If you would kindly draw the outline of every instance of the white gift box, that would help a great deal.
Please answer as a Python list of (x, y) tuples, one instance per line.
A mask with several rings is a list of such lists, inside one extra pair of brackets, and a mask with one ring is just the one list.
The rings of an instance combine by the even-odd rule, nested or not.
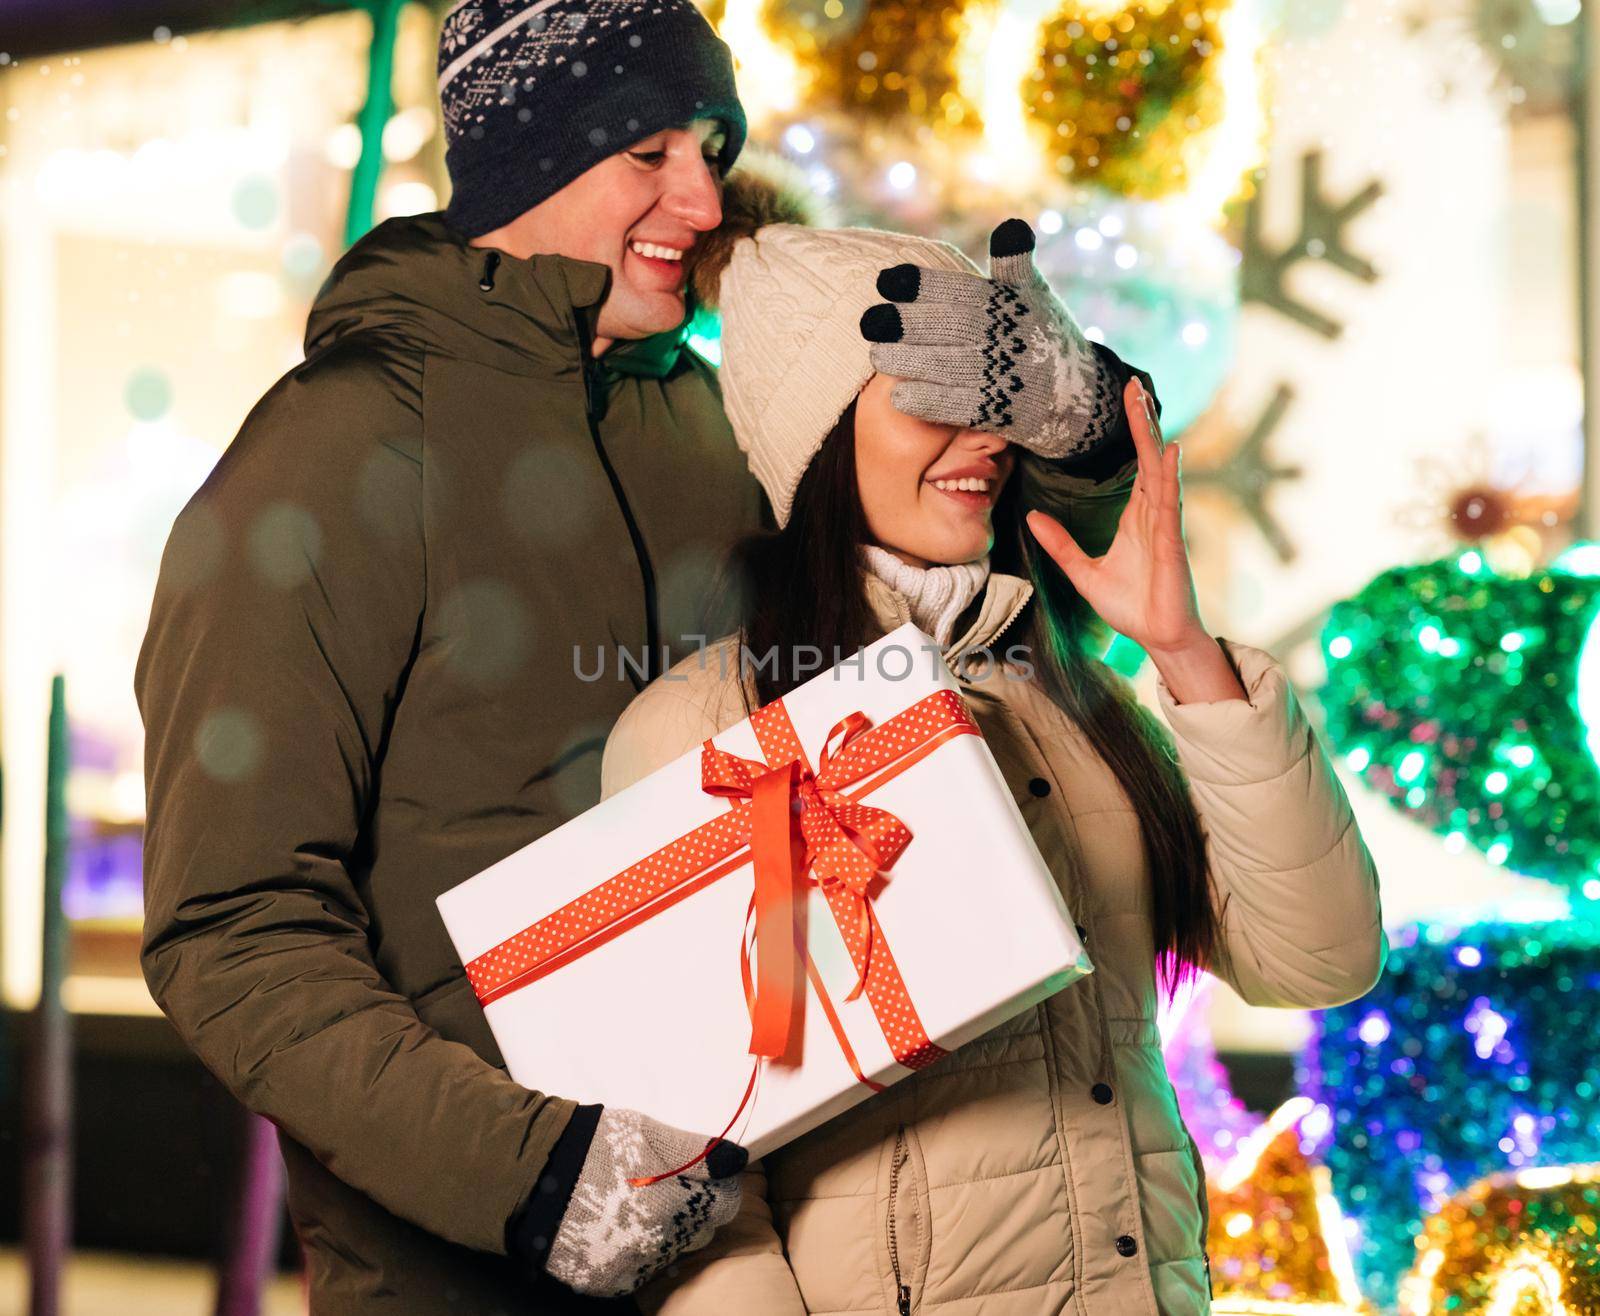
[[(751, 1016), (741, 976), (741, 949), (754, 880), (750, 851), (743, 846), (719, 866), (731, 870), (676, 901), (658, 897), (622, 928), (580, 942), (560, 962), (479, 995), (512, 1077), (527, 1087), (584, 1102), (635, 1108), (671, 1125), (710, 1137), (731, 1117), (751, 1077)], [(956, 734), (859, 799), (900, 818), (913, 838), (874, 888), (870, 907), (927, 1038), (948, 1052), (1092, 971), (1069, 911), (981, 734)], [(437, 898), (456, 951), (475, 977), (530, 940), (549, 945), (544, 933), (516, 936), (739, 803), (702, 790), (702, 748), (698, 747)], [(831, 905), (808, 876), (804, 912), (805, 945), (829, 1002), (808, 978), (794, 1042), (781, 1060), (762, 1059), (754, 1099), (729, 1134), (758, 1158), (873, 1094), (853, 1070), (828, 1016), (828, 1004), (865, 1078), (885, 1087), (913, 1072), (897, 1060), (867, 992), (847, 1001), (858, 975)], [(830, 729), (859, 709), (875, 729), (942, 690), (961, 697), (935, 642), (907, 623), (781, 700), (809, 766), (816, 770)], [(715, 747), (762, 765), (767, 761), (750, 718), (713, 736)], [(853, 797), (876, 773), (844, 791)]]

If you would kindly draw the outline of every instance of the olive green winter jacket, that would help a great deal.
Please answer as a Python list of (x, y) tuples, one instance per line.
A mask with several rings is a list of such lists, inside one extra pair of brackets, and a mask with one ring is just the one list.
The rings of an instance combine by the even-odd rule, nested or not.
[(509, 1078), (434, 905), (434, 897), (595, 803), (604, 736), (636, 690), (649, 638), (697, 632), (694, 613), (729, 534), (757, 526), (761, 499), (722, 417), (713, 370), (669, 336), (618, 345), (586, 379), (585, 349), (609, 277), (605, 267), (551, 256), (519, 261), (465, 246), (434, 216), (389, 221), (340, 260), (308, 320), (306, 358), (263, 397), (170, 534), (135, 680), (147, 735), (145, 974), (153, 995), (197, 1054), (244, 1103), (279, 1125), (317, 1313), (537, 1312), (504, 1252), (506, 1221), (525, 1201), (575, 1102), (525, 1089)]

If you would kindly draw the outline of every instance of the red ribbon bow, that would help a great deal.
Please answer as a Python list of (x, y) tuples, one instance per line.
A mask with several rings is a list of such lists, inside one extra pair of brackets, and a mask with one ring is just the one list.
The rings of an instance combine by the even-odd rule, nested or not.
[[(753, 994), (751, 1054), (773, 1058), (785, 1054), (801, 1001), (793, 990), (802, 938), (799, 922), (800, 882), (807, 873), (830, 895), (844, 895), (855, 906), (859, 935), (865, 951), (858, 964), (858, 979), (845, 1000), (855, 1000), (865, 988), (873, 938), (869, 901), (872, 878), (895, 862), (912, 838), (908, 827), (892, 813), (848, 798), (842, 791), (874, 766), (847, 752), (852, 739), (871, 724), (859, 710), (836, 723), (826, 737), (816, 773), (800, 758), (775, 766), (739, 757), (706, 740), (702, 748), (702, 787), (708, 794), (749, 799), (752, 804), (751, 839), (755, 881), (746, 924), (753, 913), (756, 922), (757, 982), (751, 993), (748, 938), (743, 944), (741, 962), (748, 997)], [(804, 852), (797, 857), (791, 823), (797, 811)]]

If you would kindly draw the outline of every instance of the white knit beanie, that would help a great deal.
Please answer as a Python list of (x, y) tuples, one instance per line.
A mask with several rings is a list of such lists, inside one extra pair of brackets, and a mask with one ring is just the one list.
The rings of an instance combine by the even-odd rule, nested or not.
[(859, 323), (864, 310), (884, 299), (875, 286), (881, 270), (902, 263), (979, 274), (978, 268), (957, 248), (941, 241), (863, 228), (814, 228), (802, 223), (768, 221), (799, 218), (805, 203), (774, 196), (771, 161), (757, 161), (757, 170), (735, 169), (725, 190), (723, 226), (696, 262), (696, 288), (702, 300), (720, 309), (722, 320), (721, 388), (725, 410), (738, 444), (771, 502), (778, 526), (786, 525), (800, 480), (836, 422), (874, 373)]

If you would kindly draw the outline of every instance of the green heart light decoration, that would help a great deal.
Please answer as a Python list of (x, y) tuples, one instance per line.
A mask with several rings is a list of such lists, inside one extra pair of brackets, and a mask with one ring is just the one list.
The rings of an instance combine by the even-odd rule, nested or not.
[(1582, 544), (1525, 577), (1498, 576), (1473, 548), (1447, 559), (1385, 571), (1353, 598), (1336, 604), (1320, 637), (1329, 675), (1320, 693), (1330, 743), (1367, 786), (1455, 844), (1472, 844), (1495, 864), (1566, 887), (1578, 912), (1600, 917), (1600, 569), (1600, 545)]

